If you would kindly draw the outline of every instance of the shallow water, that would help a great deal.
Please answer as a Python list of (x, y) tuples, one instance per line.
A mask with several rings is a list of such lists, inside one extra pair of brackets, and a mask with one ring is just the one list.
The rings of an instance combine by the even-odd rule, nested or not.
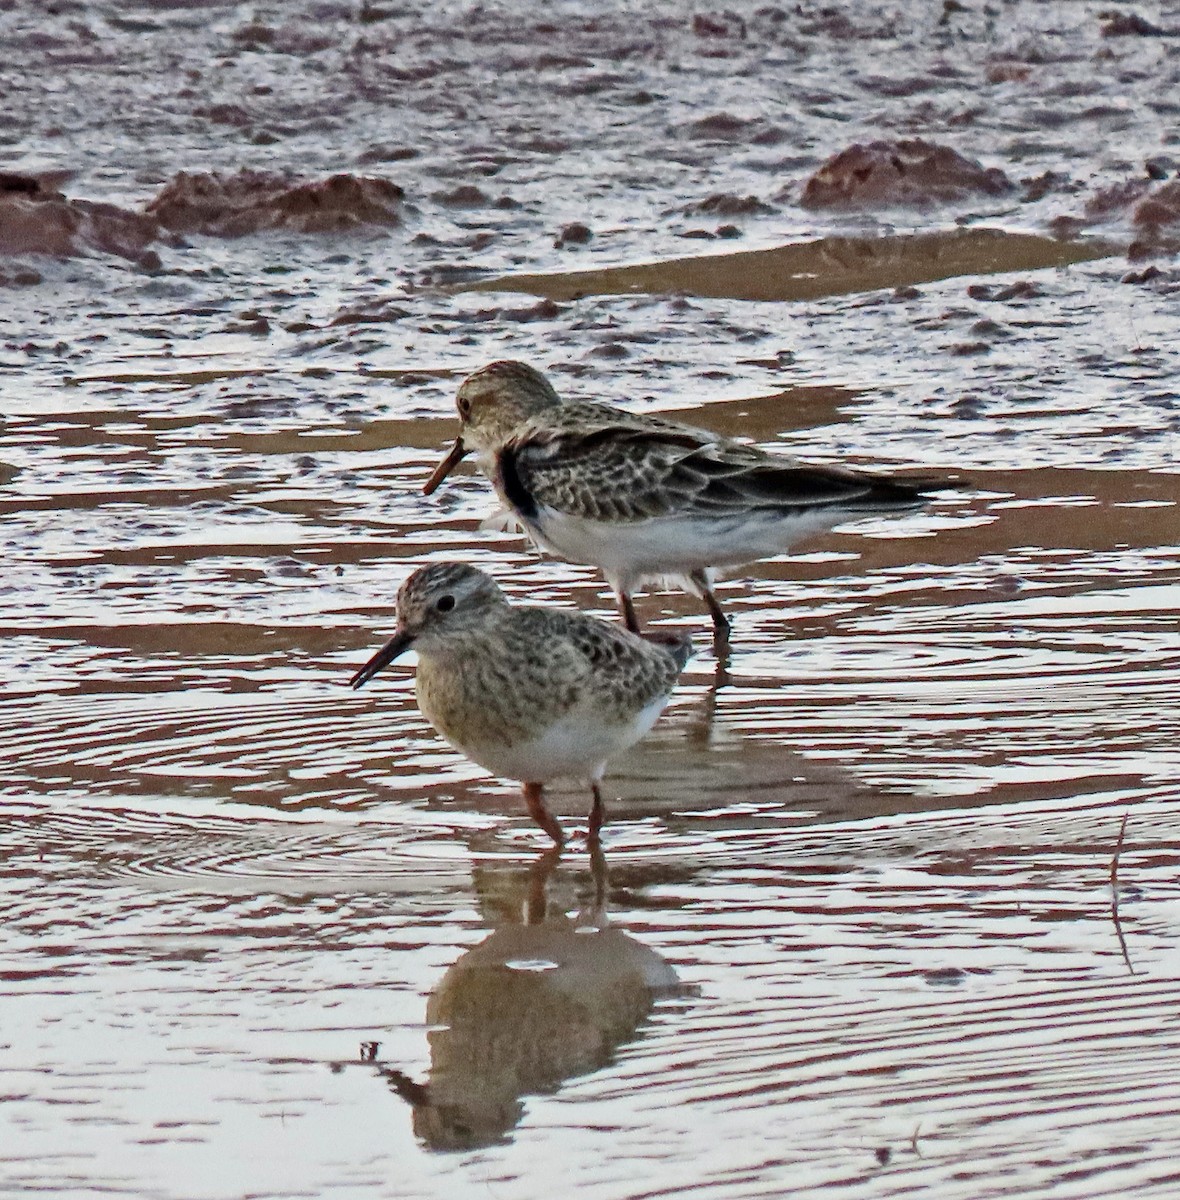
[[(407, 229), (380, 238), (193, 240), (151, 274), (102, 258), (36, 264), (43, 283), (1, 291), (0, 650), (0, 1192), (68, 1197), (671, 1196), (1171, 1197), (1180, 1192), (1179, 551), (1180, 350), (1174, 266), (1138, 285), (1120, 256), (1046, 267), (987, 265), (895, 293), (877, 276), (795, 303), (745, 301), (740, 261), (709, 265), (734, 288), (560, 299), (456, 290), (455, 283), (683, 258), (703, 195), (757, 193), (770, 209), (742, 219), (743, 247), (982, 225), (1037, 235), (1075, 192), (991, 211), (839, 221), (795, 208), (790, 190), (831, 151), (883, 128), (946, 137), (1016, 174), (1056, 170), (1096, 187), (1158, 152), (1178, 40), (1100, 36), (1101, 5), (1014, 5), (946, 27), (854, 4), (848, 29), (817, 8), (772, 38), (753, 7), (733, 11), (761, 34), (722, 38), (670, 6), (640, 17), (562, 6), (543, 40), (513, 9), (391, 11), (363, 22), (352, 9), (70, 4), (49, 15), (0, 11), (14, 59), (9, 163), (58, 155), (79, 168), (78, 194), (138, 200), (178, 169), (244, 162), (329, 171), (390, 140), (420, 153), (374, 170), (404, 183), (417, 211)], [(453, 387), (470, 368), (507, 355), (550, 368), (560, 389), (678, 415), (813, 459), (957, 475), (961, 486), (920, 514), (841, 527), (722, 586), (736, 650), (721, 673), (706, 639), (652, 737), (612, 766), (604, 866), (584, 852), (585, 795), (568, 787), (554, 798), (575, 844), (554, 863), (510, 785), (484, 777), (435, 738), (412, 704), (412, 659), (358, 695), (346, 682), (392, 627), (397, 583), (420, 563), (459, 555), (492, 570), (515, 597), (612, 613), (594, 572), (536, 558), (514, 537), (480, 531), (489, 493), (469, 472), (429, 500), (419, 490), (453, 432)], [(693, 600), (663, 592), (639, 598), (647, 620), (704, 631)], [(461, 211), (432, 193), (472, 180), (520, 204)], [(194, 111), (212, 100), (244, 104), (255, 124), (230, 128)], [(1031, 63), (1032, 82), (981, 83), (985, 61)], [(576, 218), (596, 230), (588, 246), (553, 247), (560, 225)], [(58, 135), (47, 131), (47, 96), (67, 82)]]

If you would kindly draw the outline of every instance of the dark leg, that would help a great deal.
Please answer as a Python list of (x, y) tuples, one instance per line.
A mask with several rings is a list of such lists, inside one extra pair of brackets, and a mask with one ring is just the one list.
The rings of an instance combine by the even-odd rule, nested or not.
[(542, 793), (542, 785), (538, 783), (524, 783), (523, 794), (531, 817), (551, 838), (558, 848), (564, 844), (564, 835), (559, 824), (546, 807)]
[(588, 842), (592, 852), (599, 846), (599, 837), (605, 814), (600, 785), (597, 781), (593, 781), (591, 785), (593, 801), (589, 819)]
[(631, 598), (624, 590), (617, 593), (618, 606), (626, 627), (630, 632), (640, 633), (640, 627)]
[(727, 658), (729, 649), (730, 622), (724, 613), (704, 571), (695, 571), (690, 576), (691, 581), (701, 590), (702, 595), (712, 619), (714, 628), (714, 649), (718, 661)]

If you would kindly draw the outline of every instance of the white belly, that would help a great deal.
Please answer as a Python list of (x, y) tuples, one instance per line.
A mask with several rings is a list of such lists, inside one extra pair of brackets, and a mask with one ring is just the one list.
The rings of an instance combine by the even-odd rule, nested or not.
[(529, 531), (544, 548), (569, 561), (599, 566), (613, 584), (628, 590), (648, 579), (683, 576), (713, 567), (737, 567), (783, 551), (803, 536), (831, 527), (848, 516), (847, 512), (823, 510), (786, 515), (779, 513), (715, 519), (680, 517), (660, 517), (638, 522), (604, 522), (572, 516), (544, 506), (528, 523)]
[(631, 717), (620, 722), (607, 720), (599, 713), (580, 707), (549, 725), (532, 738), (520, 740), (514, 743), (461, 744), (456, 738), (448, 738), (456, 748), (492, 774), (525, 782), (540, 783), (563, 777), (598, 780), (602, 776), (607, 760), (635, 743), (651, 729), (667, 702), (668, 696), (662, 696)]

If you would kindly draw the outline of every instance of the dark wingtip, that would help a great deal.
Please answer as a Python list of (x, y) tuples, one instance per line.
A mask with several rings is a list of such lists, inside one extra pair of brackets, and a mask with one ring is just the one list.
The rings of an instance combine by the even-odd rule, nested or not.
[(898, 485), (918, 498), (924, 498), (935, 494), (962, 490), (963, 481), (960, 476), (902, 476), (892, 477), (891, 482)]
[(867, 475), (862, 477), (871, 480), (871, 487), (852, 504), (885, 509), (913, 507), (920, 506), (936, 495), (962, 491), (961, 480), (956, 476), (888, 475)]

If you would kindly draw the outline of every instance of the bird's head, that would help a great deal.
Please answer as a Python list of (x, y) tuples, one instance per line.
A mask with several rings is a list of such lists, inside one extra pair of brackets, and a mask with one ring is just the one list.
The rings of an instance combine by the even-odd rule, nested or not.
[(541, 412), (561, 405), (561, 399), (542, 373), (524, 363), (512, 361), (498, 361), (481, 368), (464, 379), (457, 392), (456, 405), (460, 421), (460, 436), (424, 486), (424, 494), (432, 494), (464, 456), (473, 452), (489, 467), (496, 453), (522, 424)]
[(484, 572), (464, 563), (440, 562), (421, 568), (408, 577), (399, 590), (397, 602), (397, 626), (393, 637), (352, 678), (351, 687), (359, 688), (411, 647), (425, 654), (441, 652), (458, 634), (480, 628), (494, 607), (508, 603), (496, 582)]

